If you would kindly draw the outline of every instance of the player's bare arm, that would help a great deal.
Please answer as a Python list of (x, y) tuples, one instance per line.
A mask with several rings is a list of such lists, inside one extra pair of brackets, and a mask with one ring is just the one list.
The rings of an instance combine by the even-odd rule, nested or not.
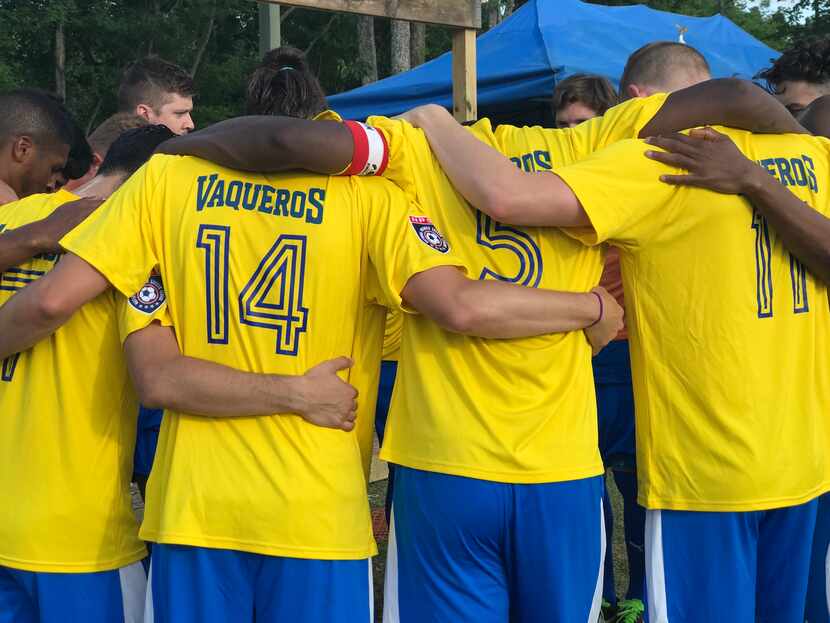
[(0, 234), (0, 272), (24, 262), (41, 253), (54, 253), (62, 251), (58, 241), (87, 217), (103, 202), (99, 199), (91, 198), (83, 198), (62, 205), (45, 219)]
[(333, 121), (313, 121), (283, 117), (267, 116), (248, 116), (223, 121), (202, 130), (172, 139), (162, 144), (156, 152), (177, 155), (189, 155), (199, 157), (233, 169), (258, 172), (274, 172), (299, 169), (325, 174), (336, 174), (341, 172), (352, 162), (354, 143), (351, 132), (344, 124)]
[(735, 78), (723, 78), (710, 80), (671, 93), (661, 108), (640, 132), (639, 137), (655, 136), (706, 125), (724, 125), (748, 130), (757, 133), (807, 133), (805, 129), (778, 100), (752, 82)]
[(578, 200), (569, 187), (556, 174), (526, 172), (519, 169), (502, 154), (477, 139), (465, 129), (442, 106), (428, 105), (411, 110), (404, 117), (414, 125), (423, 129), (433, 151), (449, 179), (470, 204), (500, 222), (518, 225), (578, 227), (590, 226), (590, 222)]
[(830, 219), (808, 206), (765, 170), (742, 154), (729, 137), (709, 128), (693, 131), (689, 137), (680, 134), (648, 139), (649, 143), (668, 151), (648, 151), (646, 156), (671, 166), (687, 170), (687, 175), (661, 175), (661, 180), (669, 184), (699, 187), (723, 193), (744, 195), (767, 219), (770, 225), (778, 232), (786, 247), (820, 279), (830, 284)]
[(410, 278), (401, 294), (407, 303), (448, 331), (488, 338), (516, 338), (592, 328), (588, 335), (594, 348), (598, 350), (614, 337), (622, 326), (623, 310), (602, 287), (588, 293), (564, 292), (524, 287), (496, 280), (476, 280), (465, 277), (457, 268), (446, 266), (427, 270)]
[(0, 359), (25, 350), (50, 335), (69, 320), (77, 309), (106, 290), (110, 285), (106, 278), (89, 264), (75, 255), (67, 254), (49, 273), (21, 290), (0, 307)]
[(151, 408), (161, 408), (210, 417), (264, 416), (278, 414), (296, 414), (315, 425), (349, 431), (355, 426), (357, 391), (336, 374), (352, 366), (350, 358), (341, 357), (321, 363), (301, 375), (274, 375), (249, 373), (208, 361), (182, 355), (173, 329), (155, 323), (130, 335), (125, 342), (125, 352), (131, 377), (142, 404)]

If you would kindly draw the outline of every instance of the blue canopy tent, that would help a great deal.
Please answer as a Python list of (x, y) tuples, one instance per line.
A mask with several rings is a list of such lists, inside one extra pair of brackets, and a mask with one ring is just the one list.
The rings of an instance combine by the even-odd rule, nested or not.
[[(521, 102), (536, 102), (536, 116), (541, 108), (539, 102), (550, 97), (556, 81), (581, 72), (605, 75), (617, 84), (628, 55), (644, 44), (658, 40), (677, 40), (681, 37), (705, 55), (715, 77), (735, 76), (750, 78), (779, 54), (747, 33), (723, 16), (694, 17), (654, 10), (642, 5), (613, 7), (589, 4), (578, 0), (530, 0), (503, 22), (477, 39), (478, 102), (480, 116), (500, 117), (506, 111), (514, 114), (522, 109)], [(437, 103), (450, 108), (452, 101), (451, 56), (447, 53), (412, 70), (330, 98), (331, 106), (346, 118), (361, 119), (371, 114), (394, 115), (424, 103)]]

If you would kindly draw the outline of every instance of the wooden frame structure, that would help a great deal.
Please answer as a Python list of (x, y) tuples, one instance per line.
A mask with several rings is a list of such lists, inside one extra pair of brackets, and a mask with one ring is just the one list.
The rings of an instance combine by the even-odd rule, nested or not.
[(481, 28), (481, 0), (263, 0), (268, 3), (375, 16), (447, 26), (454, 28), (452, 56), (453, 113), (460, 122), (477, 119), (476, 57), (476, 31)]

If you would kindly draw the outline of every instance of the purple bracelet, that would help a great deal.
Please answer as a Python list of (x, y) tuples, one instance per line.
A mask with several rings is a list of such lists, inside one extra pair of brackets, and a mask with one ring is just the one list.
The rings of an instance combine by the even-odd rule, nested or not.
[(595, 292), (590, 292), (597, 297), (600, 307), (600, 312), (598, 317), (592, 324), (587, 327), (588, 328), (592, 327), (602, 320), (604, 313), (604, 305), (602, 299), (599, 294)]

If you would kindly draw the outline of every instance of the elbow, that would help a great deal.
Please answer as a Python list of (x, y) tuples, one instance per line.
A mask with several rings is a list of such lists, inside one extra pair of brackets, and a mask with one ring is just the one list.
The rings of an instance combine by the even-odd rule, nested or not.
[(164, 389), (163, 376), (158, 370), (152, 369), (143, 369), (135, 370), (134, 368), (131, 372), (134, 388), (140, 403), (144, 406), (151, 409), (160, 409), (168, 407)]
[(509, 191), (507, 185), (499, 184), (491, 184), (485, 191), (483, 198), (482, 205), (478, 208), (497, 222), (510, 224), (515, 222), (518, 211), (518, 204), (515, 193)]
[(445, 330), (454, 333), (469, 335), (479, 334), (484, 321), (481, 301), (477, 305), (472, 297), (466, 295), (464, 286), (456, 291), (456, 295), (450, 298), (445, 307), (434, 321)]
[(59, 292), (53, 292), (47, 289), (40, 292), (35, 302), (33, 314), (39, 324), (50, 329), (56, 329), (69, 320), (75, 310), (70, 300), (69, 300)]

